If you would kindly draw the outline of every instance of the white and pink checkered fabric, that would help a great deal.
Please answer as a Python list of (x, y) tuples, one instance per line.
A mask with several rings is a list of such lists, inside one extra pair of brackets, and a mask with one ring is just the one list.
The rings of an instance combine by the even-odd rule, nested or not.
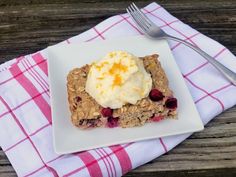
[[(107, 176), (111, 177), (116, 176), (120, 176), (137, 167), (161, 155), (170, 150), (189, 136), (191, 134), (186, 134), (161, 138), (142, 142), (137, 142), (91, 150), (79, 153), (59, 156), (53, 152), (52, 135), (51, 114), (50, 110), (47, 65), (47, 53), (46, 49), (39, 52), (25, 56), (17, 58), (0, 66), (0, 145), (12, 164), (18, 176), (35, 176), (39, 177), (54, 176)], [(236, 104), (236, 87), (229, 82), (213, 67), (203, 58), (193, 51), (177, 42), (169, 41), (170, 46), (188, 87), (196, 104), (198, 110), (204, 123), (205, 124), (218, 114)], [(171, 15), (162, 7), (154, 2), (143, 9), (149, 18), (167, 33), (182, 39), (186, 40), (199, 47), (231, 69), (236, 72), (236, 58), (229, 50), (217, 42), (207, 37), (183, 23)], [(78, 43), (86, 41), (104, 40), (110, 38), (114, 38), (142, 34), (127, 14), (113, 16), (93, 28), (77, 36), (71, 38), (61, 43)]]

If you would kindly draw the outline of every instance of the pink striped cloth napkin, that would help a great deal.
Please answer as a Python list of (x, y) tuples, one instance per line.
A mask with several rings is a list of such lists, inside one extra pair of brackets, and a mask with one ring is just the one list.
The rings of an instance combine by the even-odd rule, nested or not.
[[(91, 150), (83, 152), (66, 155), (58, 155), (54, 153), (52, 142), (52, 130), (47, 71), (47, 50), (45, 49), (36, 53), (14, 59), (0, 66), (0, 145), (8, 157), (18, 176), (35, 176), (39, 177), (60, 176), (109, 176), (107, 177), (119, 176), (165, 153), (187, 138), (190, 134), (166, 137), (140, 142), (136, 142)], [(194, 100), (203, 122), (205, 124), (218, 114), (236, 104), (236, 88), (228, 81), (213, 67), (203, 58), (190, 49), (177, 42), (169, 41), (170, 46), (176, 60)], [(167, 33), (182, 39), (186, 40), (199, 47), (231, 69), (236, 72), (236, 58), (230, 51), (220, 44), (198, 32), (171, 15), (162, 7), (155, 3), (151, 3), (143, 9), (149, 18)], [(78, 43), (86, 41), (104, 40), (110, 38), (115, 38), (143, 34), (135, 25), (127, 14), (123, 14), (114, 16), (104, 21), (93, 28), (79, 35), (62, 42), (63, 43)]]

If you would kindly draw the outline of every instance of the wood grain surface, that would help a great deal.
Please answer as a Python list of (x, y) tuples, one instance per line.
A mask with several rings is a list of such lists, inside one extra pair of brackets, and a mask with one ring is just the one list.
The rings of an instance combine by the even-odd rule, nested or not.
[[(20, 1), (16, 0), (0, 0), (0, 64), (18, 56), (28, 54), (34, 52), (78, 34), (92, 27), (103, 20), (113, 15), (125, 12), (125, 8), (132, 1), (118, 0), (112, 0), (108, 1), (100, 0), (25, 0)], [(142, 176), (197, 176), (195, 177), (204, 176), (208, 177), (219, 176), (236, 176), (236, 106), (224, 112), (206, 126), (205, 130), (195, 134), (166, 154), (126, 174), (127, 177)], [(236, 0), (161, 0), (157, 2), (163, 6), (176, 17), (212, 38), (220, 42), (236, 54)], [(7, 177), (16, 176), (13, 168), (4, 153), (0, 150), (0, 177)], [(153, 1), (142, 1), (135, 1), (141, 7)]]

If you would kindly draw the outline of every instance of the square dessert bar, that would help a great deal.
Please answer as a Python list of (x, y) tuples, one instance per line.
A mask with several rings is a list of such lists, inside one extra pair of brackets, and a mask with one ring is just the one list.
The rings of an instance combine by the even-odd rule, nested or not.
[(71, 115), (71, 120), (74, 125), (81, 128), (108, 127), (131, 127), (144, 125), (147, 122), (156, 122), (166, 118), (175, 118), (177, 113), (176, 109), (177, 107), (177, 100), (173, 97), (172, 92), (168, 86), (168, 80), (163, 69), (162, 68), (160, 63), (158, 60), (158, 54), (142, 57), (139, 58), (143, 61), (144, 67), (149, 74), (150, 72), (153, 83), (153, 89), (150, 91), (149, 96), (140, 100), (135, 104), (127, 104), (122, 107), (118, 109), (102, 108), (85, 90), (86, 80), (91, 65), (86, 65), (80, 68), (76, 68), (69, 72), (67, 79), (68, 98)]

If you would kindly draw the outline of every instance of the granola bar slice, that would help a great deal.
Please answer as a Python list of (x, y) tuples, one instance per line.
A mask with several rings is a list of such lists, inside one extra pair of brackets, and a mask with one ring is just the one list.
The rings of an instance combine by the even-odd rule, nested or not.
[(173, 96), (172, 92), (168, 85), (168, 80), (163, 69), (162, 68), (160, 63), (158, 60), (158, 55), (154, 54), (155, 55), (146, 56), (140, 58), (143, 62), (145, 68), (147, 72), (151, 74), (152, 79), (153, 83), (153, 88), (150, 93), (149, 96), (140, 100), (134, 105), (127, 104), (121, 108), (112, 110), (108, 108), (103, 108), (85, 91), (85, 87), (87, 76), (91, 65), (86, 65), (80, 68), (76, 68), (69, 72), (67, 79), (68, 100), (71, 113), (71, 119), (73, 124), (78, 127), (83, 128), (106, 127), (114, 127), (119, 126), (124, 128), (127, 127), (141, 126), (148, 122), (152, 122), (159, 121), (166, 118), (175, 118), (177, 113), (176, 109), (177, 107), (177, 100)]

